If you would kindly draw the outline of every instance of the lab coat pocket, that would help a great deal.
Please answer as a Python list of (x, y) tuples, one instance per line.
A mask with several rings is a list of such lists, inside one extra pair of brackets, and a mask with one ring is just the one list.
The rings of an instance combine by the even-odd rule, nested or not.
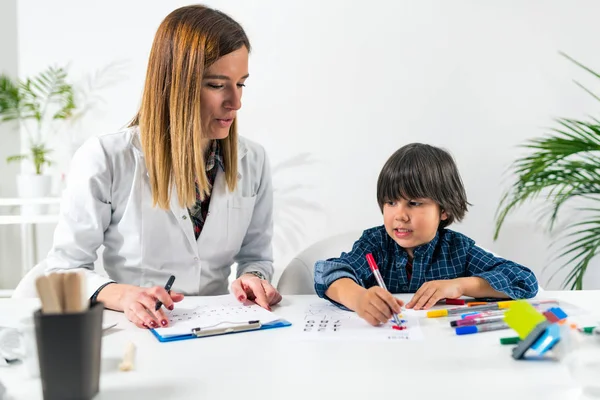
[(228, 200), (228, 223), (227, 248), (236, 251), (240, 249), (249, 226), (254, 211), (254, 207), (256, 200), (256, 196), (249, 197), (233, 196)]

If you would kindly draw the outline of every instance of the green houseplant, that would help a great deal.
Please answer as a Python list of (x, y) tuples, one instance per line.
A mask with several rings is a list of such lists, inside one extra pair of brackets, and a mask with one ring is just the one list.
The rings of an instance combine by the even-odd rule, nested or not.
[[(561, 118), (556, 121), (557, 125), (545, 136), (527, 141), (522, 146), (528, 150), (528, 154), (516, 160), (510, 169), (516, 174), (516, 180), (502, 197), (497, 211), (494, 239), (497, 239), (501, 228), (508, 214), (526, 202), (536, 199), (543, 199), (545, 204), (543, 215), (548, 219), (550, 232), (554, 229), (560, 212), (566, 208), (578, 212), (578, 218), (561, 229), (551, 246), (559, 248), (555, 260), (561, 260), (562, 264), (550, 279), (563, 269), (568, 272), (562, 286), (579, 290), (583, 288), (583, 278), (590, 262), (600, 250), (600, 121), (593, 118), (582, 120)], [(595, 77), (600, 78), (599, 74), (566, 55), (562, 55)], [(577, 82), (575, 83), (600, 102), (600, 97)]]
[[(72, 83), (66, 68), (51, 66), (35, 76), (24, 79), (12, 79), (6, 75), (0, 75), (0, 123), (12, 121), (20, 130), (21, 136), (27, 139), (27, 152), (7, 157), (8, 162), (27, 160), (31, 163), (33, 173), (22, 173), (17, 176), (17, 189), (20, 197), (44, 197), (50, 194), (52, 183), (52, 176), (44, 174), (45, 168), (53, 164), (48, 155), (53, 151), (48, 144), (53, 138), (59, 145), (64, 157), (58, 156), (63, 162), (68, 159), (85, 138), (76, 133), (87, 131), (80, 125), (84, 116), (104, 101), (96, 92), (109, 88), (124, 76), (121, 73), (127, 62), (112, 62), (77, 81), (77, 83)], [(32, 206), (22, 206), (22, 210), (28, 207), (35, 213), (43, 212), (43, 207)]]
[(65, 120), (72, 117), (75, 106), (73, 85), (67, 81), (67, 73), (64, 68), (51, 66), (37, 75), (24, 80), (12, 79), (6, 75), (0, 75), (0, 122), (17, 121), (22, 130), (26, 131), (29, 148), (28, 153), (9, 156), (7, 162), (14, 162), (24, 160), (30, 160), (33, 164), (36, 175), (41, 175), (45, 166), (52, 165), (48, 155), (52, 150), (47, 147), (46, 140), (52, 128), (53, 121)]

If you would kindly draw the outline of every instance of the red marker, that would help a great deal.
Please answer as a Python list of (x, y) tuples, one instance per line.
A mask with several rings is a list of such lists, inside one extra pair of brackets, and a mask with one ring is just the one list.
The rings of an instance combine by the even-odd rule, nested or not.
[[(377, 282), (380, 287), (387, 291), (387, 289), (380, 272), (376, 263), (371, 253), (368, 253), (366, 256), (367, 261), (372, 272)], [(396, 314), (392, 311), (392, 316), (395, 324), (400, 327), (401, 323), (398, 318)]]
[(467, 302), (463, 299), (445, 299), (445, 304), (448, 305), (465, 305), (466, 303)]

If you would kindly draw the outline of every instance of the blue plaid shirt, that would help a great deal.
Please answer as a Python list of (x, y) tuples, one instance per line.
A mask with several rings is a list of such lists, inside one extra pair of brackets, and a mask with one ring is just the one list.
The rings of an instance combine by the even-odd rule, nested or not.
[(450, 279), (461, 277), (482, 277), (496, 290), (516, 299), (534, 297), (538, 290), (537, 279), (531, 270), (514, 262), (497, 257), (475, 245), (473, 240), (462, 234), (448, 229), (439, 229), (433, 241), (414, 248), (413, 270), (410, 282), (407, 276), (406, 267), (408, 260), (408, 253), (387, 234), (384, 225), (364, 231), (360, 239), (354, 243), (352, 250), (347, 253), (342, 253), (340, 257), (316, 262), (315, 267), (315, 288), (319, 297), (326, 298), (325, 293), (332, 283), (341, 278), (350, 278), (363, 287), (368, 288), (378, 285), (367, 263), (366, 254), (371, 253), (377, 263), (388, 290), (392, 293), (415, 292), (427, 281)]

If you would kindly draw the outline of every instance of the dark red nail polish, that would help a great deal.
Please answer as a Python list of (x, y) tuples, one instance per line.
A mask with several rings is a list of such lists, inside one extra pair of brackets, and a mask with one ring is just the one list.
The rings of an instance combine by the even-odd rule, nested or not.
[(156, 322), (152, 321), (151, 320), (150, 324), (152, 327), (156, 327), (157, 326)]
[(166, 321), (168, 320), (162, 320), (161, 323), (163, 326), (166, 326), (168, 322)]
[(149, 328), (144, 322), (143, 325), (145, 328)]
[(167, 308), (172, 311), (174, 308), (174, 306), (172, 305)]

